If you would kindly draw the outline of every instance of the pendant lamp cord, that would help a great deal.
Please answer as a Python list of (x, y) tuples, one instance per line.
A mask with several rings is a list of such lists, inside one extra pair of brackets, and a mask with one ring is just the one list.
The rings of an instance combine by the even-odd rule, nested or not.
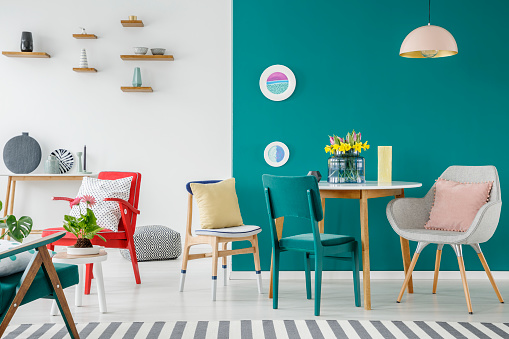
[(430, 25), (431, 10), (431, 0), (429, 0), (429, 16), (428, 25)]

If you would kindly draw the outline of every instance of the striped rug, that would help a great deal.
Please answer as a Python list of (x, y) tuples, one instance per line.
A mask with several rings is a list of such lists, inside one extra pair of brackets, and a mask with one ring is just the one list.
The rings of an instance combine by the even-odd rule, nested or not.
[[(195, 321), (157, 322), (151, 323), (137, 322), (87, 323), (76, 325), (82, 339), (88, 338), (99, 339), (120, 338), (125, 339), (138, 338), (149, 339), (162, 338), (177, 339), (181, 338), (204, 339), (214, 338), (271, 339), (301, 339), (358, 338), (366, 339), (373, 338), (412, 338), (480, 338), (484, 339), (499, 338), (509, 338), (509, 323), (438, 322), (417, 321), (318, 320), (244, 320), (240, 321)], [(44, 339), (53, 339), (68, 338), (67, 329), (61, 324), (47, 323), (45, 324), (29, 324), (9, 326), (3, 339), (37, 338)]]

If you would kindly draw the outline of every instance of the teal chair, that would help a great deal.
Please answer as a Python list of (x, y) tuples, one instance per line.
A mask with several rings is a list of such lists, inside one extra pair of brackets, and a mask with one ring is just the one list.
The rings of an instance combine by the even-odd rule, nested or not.
[[(354, 237), (345, 235), (325, 234), (319, 233), (318, 224), (323, 218), (320, 195), (316, 178), (312, 176), (293, 177), (283, 176), (263, 175), (262, 177), (271, 229), (273, 253), (273, 308), (278, 309), (278, 299), (280, 252), (295, 251), (304, 253), (307, 298), (311, 300), (310, 256), (314, 256), (315, 266), (315, 315), (320, 316), (321, 287), (323, 264), (323, 259), (328, 258), (346, 261), (350, 261), (352, 266), (354, 285), (355, 303), (356, 307), (361, 307), (360, 298), (359, 267), (358, 254), (358, 244)], [(284, 237), (278, 240), (275, 222), (278, 217), (295, 217), (309, 220), (311, 233), (300, 234)]]
[(47, 245), (65, 236), (66, 232), (62, 231), (54, 234), (31, 242), (25, 243), (15, 248), (0, 253), (0, 260), (27, 251), (34, 252), (32, 259), (24, 272), (17, 273), (6, 276), (0, 278), (0, 337), (2, 337), (9, 323), (19, 306), (41, 298), (50, 298), (55, 299), (62, 315), (71, 338), (76, 339), (80, 339), (63, 291), (64, 288), (77, 284), (79, 280), (78, 270), (76, 265), (61, 264), (53, 264), (50, 255), (46, 246)]

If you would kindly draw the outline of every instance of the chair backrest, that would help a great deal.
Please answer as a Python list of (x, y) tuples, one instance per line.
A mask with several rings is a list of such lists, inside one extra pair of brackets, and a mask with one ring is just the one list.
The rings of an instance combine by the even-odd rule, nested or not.
[[(323, 217), (320, 195), (317, 181), (314, 176), (277, 176), (264, 174), (262, 178), (264, 189), (268, 190), (268, 208), (270, 208), (273, 219), (286, 216), (297, 217), (301, 218), (312, 219), (311, 212), (313, 212), (315, 221), (321, 221)], [(312, 201), (313, 211), (310, 211), (310, 206), (307, 192), (310, 191)]]
[[(137, 172), (100, 172), (97, 179), (106, 180), (115, 180), (128, 177), (132, 177), (129, 199), (128, 201), (134, 208), (138, 209), (139, 197), (141, 181), (141, 174)], [(136, 226), (137, 214), (133, 213), (128, 208), (127, 215), (127, 220), (130, 220), (132, 229), (133, 233)], [(125, 229), (122, 218), (121, 218), (119, 222), (118, 231), (124, 231)]]
[(493, 181), (493, 184), (491, 192), (489, 201), (501, 201), (501, 194), (499, 178), (498, 173), (496, 167), (492, 166), (450, 166), (444, 171), (440, 177), (443, 179), (455, 181), (460, 182), (484, 182)]

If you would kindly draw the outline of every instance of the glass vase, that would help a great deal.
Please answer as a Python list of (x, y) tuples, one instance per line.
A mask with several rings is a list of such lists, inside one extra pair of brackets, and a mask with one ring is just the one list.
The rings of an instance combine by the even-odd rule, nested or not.
[(365, 183), (365, 160), (358, 152), (351, 150), (347, 152), (342, 152), (333, 156), (328, 159), (328, 182), (333, 184), (352, 183)]

